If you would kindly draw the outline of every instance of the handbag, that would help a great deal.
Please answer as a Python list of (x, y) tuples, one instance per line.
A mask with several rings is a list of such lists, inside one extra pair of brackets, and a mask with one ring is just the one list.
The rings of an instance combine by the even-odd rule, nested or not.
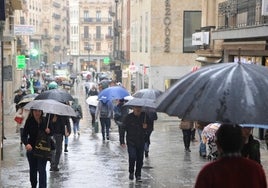
[(193, 127), (193, 122), (191, 121), (186, 121), (182, 120), (179, 127), (181, 128), (179, 129), (185, 130), (194, 128)]
[(23, 120), (23, 117), (21, 116), (17, 116), (13, 119), (19, 124), (21, 124)]
[(36, 143), (33, 150), (33, 155), (38, 158), (49, 160), (51, 159), (52, 154), (51, 152), (53, 148), (51, 147), (54, 146), (55, 148), (54, 140), (53, 142), (52, 138), (43, 131), (39, 131), (37, 138)]
[(94, 131), (96, 133), (100, 132), (99, 131), (98, 121), (95, 121), (93, 125)]

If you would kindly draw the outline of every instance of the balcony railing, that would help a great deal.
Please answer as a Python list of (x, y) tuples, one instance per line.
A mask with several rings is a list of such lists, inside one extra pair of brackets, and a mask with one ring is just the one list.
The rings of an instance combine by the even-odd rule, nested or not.
[(262, 13), (262, 1), (260, 0), (253, 0), (249, 1), (241, 0), (239, 2), (236, 0), (229, 0), (219, 4), (218, 9), (218, 30), (222, 30), (238, 28), (249, 27), (264, 25), (268, 24), (268, 16), (263, 16)]
[(112, 23), (112, 19), (110, 18), (99, 18), (87, 17), (83, 17), (85, 18), (81, 18), (80, 21), (84, 23)]

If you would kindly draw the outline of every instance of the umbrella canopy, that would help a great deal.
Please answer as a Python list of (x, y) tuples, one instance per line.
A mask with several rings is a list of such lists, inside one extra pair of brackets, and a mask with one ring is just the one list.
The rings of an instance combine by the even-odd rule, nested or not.
[(48, 90), (41, 93), (34, 99), (36, 100), (53, 99), (57, 101), (62, 103), (66, 103), (70, 101), (73, 101), (74, 99), (71, 94), (70, 94), (64, 90), (56, 89), (51, 89), (53, 90)]
[(76, 114), (72, 107), (69, 106), (55, 100), (50, 99), (47, 99), (43, 100), (34, 100), (30, 102), (24, 106), (24, 109), (30, 110), (32, 109), (41, 110), (45, 113), (54, 114), (65, 116), (71, 116), (76, 117)]
[(252, 64), (232, 63), (222, 63), (215, 65), (207, 66), (198, 70), (194, 73), (190, 73), (183, 77), (175, 84), (157, 99), (157, 111), (166, 113), (170, 115), (195, 121), (198, 120), (208, 122), (218, 122), (244, 124), (268, 124), (268, 118), (267, 114), (268, 106), (268, 95), (265, 94), (268, 87), (268, 68), (261, 66)]
[(28, 94), (23, 96), (21, 100), (20, 100), (18, 104), (21, 106), (23, 106), (29, 102), (33, 101), (33, 100), (39, 95), (35, 93), (33, 94)]
[(86, 103), (89, 105), (96, 106), (98, 105), (98, 96), (96, 95), (92, 95), (94, 96), (90, 96), (86, 99)]
[(136, 93), (135, 92), (132, 96), (136, 98), (145, 98), (155, 100), (163, 93), (162, 91), (155, 89), (140, 89), (142, 90), (138, 90)]
[(109, 87), (103, 90), (99, 93), (98, 98), (99, 100), (103, 100), (104, 102), (108, 100), (112, 101), (113, 100), (118, 99), (122, 99), (127, 96), (129, 96), (129, 94), (127, 90), (120, 86), (111, 86), (113, 87)]
[(154, 100), (150, 99), (142, 98), (134, 98), (130, 100), (123, 105), (126, 106), (139, 106), (144, 107), (148, 109), (149, 108), (154, 109), (156, 108), (156, 104)]
[(204, 128), (201, 135), (203, 139), (203, 141), (209, 140), (213, 140), (215, 136), (216, 132), (219, 128), (221, 124), (217, 123), (211, 123), (206, 126)]

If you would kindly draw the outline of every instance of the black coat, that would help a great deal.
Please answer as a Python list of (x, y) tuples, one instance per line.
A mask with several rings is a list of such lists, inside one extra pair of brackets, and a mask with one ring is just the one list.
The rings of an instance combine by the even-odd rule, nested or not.
[[(39, 130), (44, 131), (45, 131), (47, 124), (46, 126), (46, 122), (45, 118), (42, 118), (42, 120), (39, 126), (37, 122), (31, 114), (27, 120), (26, 120), (22, 135), (22, 141), (25, 146), (28, 144), (30, 144), (33, 148), (37, 140), (37, 136), (39, 132)], [(50, 125), (49, 128), (51, 129)]]
[(259, 141), (254, 139), (252, 135), (250, 135), (249, 138), (248, 143), (244, 145), (241, 152), (242, 156), (253, 160), (259, 163), (261, 163), (260, 158), (260, 145)]
[(124, 121), (126, 133), (127, 133), (126, 136), (127, 145), (131, 145), (137, 147), (144, 147), (145, 139), (144, 141), (146, 130), (148, 130), (143, 128), (143, 123), (145, 120), (148, 125), (148, 117), (145, 118), (145, 114), (143, 111), (140, 116), (135, 116), (133, 112), (129, 114), (128, 114), (125, 119)]

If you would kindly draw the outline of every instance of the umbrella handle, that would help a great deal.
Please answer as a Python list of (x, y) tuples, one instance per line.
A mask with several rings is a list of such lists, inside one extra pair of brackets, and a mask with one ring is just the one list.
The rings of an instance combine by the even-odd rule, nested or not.
[(50, 112), (49, 114), (47, 124), (46, 128), (48, 128), (50, 119)]

